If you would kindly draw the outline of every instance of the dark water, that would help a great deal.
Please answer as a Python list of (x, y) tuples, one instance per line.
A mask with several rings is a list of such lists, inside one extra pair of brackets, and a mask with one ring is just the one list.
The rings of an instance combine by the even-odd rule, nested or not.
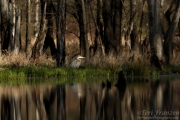
[[(135, 78), (127, 77), (127, 82), (120, 79), (120, 84), (117, 85), (116, 82), (119, 78), (113, 78), (112, 82), (107, 82), (105, 77), (95, 79), (104, 79), (104, 82), (94, 82), (84, 83), (86, 82), (78, 83), (80, 82), (65, 84), (57, 84), (51, 83), (45, 84), (17, 85), (0, 85), (0, 116), (1, 120), (157, 120), (178, 120), (180, 117), (179, 113), (180, 109), (180, 76), (163, 76), (156, 78), (151, 78), (137, 77)], [(89, 79), (94, 79), (93, 77)]]

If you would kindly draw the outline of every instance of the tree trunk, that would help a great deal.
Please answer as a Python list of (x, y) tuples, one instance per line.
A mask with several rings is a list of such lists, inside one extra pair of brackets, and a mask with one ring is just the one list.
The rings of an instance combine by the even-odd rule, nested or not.
[(85, 55), (87, 62), (89, 59), (89, 44), (87, 34), (87, 24), (86, 15), (86, 11), (85, 6), (86, 6), (84, 1), (86, 0), (81, 0), (82, 13), (83, 21), (83, 38), (85, 42)]
[(41, 4), (43, 4), (43, 8), (41, 9), (43, 9), (43, 13), (41, 17), (41, 22), (39, 34), (37, 39), (33, 47), (31, 58), (31, 59), (34, 64), (38, 64), (40, 55), (42, 55), (42, 51), (44, 43), (45, 37), (46, 37), (47, 29), (47, 23), (46, 14), (46, 10), (47, 2), (45, 1)]
[(16, 18), (16, 24), (15, 37), (14, 50), (14, 54), (18, 55), (17, 54), (19, 53), (20, 47), (20, 37), (21, 25), (20, 27), (21, 21), (21, 10), (19, 9), (17, 9)]
[(165, 38), (164, 47), (166, 58), (166, 62), (169, 64), (171, 60), (172, 56), (172, 43), (174, 36), (175, 31), (179, 22), (180, 14), (180, 1), (178, 0), (176, 0), (176, 6), (175, 13), (172, 19), (170, 26), (168, 30)]
[(9, 48), (11, 53), (12, 51), (13, 53), (14, 47), (14, 43), (15, 37), (14, 39), (15, 35), (15, 19), (16, 21), (15, 17), (16, 19), (15, 13), (16, 15), (15, 6), (15, 1), (13, 0), (11, 0), (9, 4), (9, 30), (8, 35), (9, 33), (8, 37), (9, 35), (10, 48)]
[(26, 16), (27, 14), (26, 19), (26, 58), (29, 59), (31, 55), (31, 44), (30, 31), (30, 27), (31, 15), (30, 17), (31, 13), (31, 1), (29, 0), (27, 0), (27, 9), (26, 13), (27, 11)]
[(43, 53), (46, 52), (47, 49), (50, 48), (51, 54), (53, 58), (55, 57), (57, 52), (55, 42), (54, 44), (53, 29), (54, 29), (53, 27), (54, 23), (53, 25), (54, 20), (54, 16), (56, 12), (54, 11), (53, 10), (54, 5), (53, 4), (51, 0), (48, 0), (47, 9), (47, 13), (46, 18), (48, 18), (48, 28), (46, 37), (43, 48)]
[(103, 42), (105, 46), (105, 51), (106, 53), (110, 51), (111, 50), (115, 50), (115, 46), (113, 44), (113, 40), (114, 42), (113, 37), (114, 39), (113, 32), (113, 26), (112, 21), (113, 15), (111, 9), (112, 9), (111, 6), (112, 8), (111, 4), (111, 0), (105, 0), (107, 1), (103, 1), (103, 12), (104, 28), (104, 38)]
[(163, 52), (162, 37), (162, 31), (160, 21), (160, 1), (158, 0), (147, 0), (148, 6), (148, 10), (149, 14), (148, 12), (149, 26), (149, 37), (150, 47), (151, 51), (154, 51), (157, 55), (160, 60), (161, 60), (163, 56)]
[(103, 32), (103, 28), (102, 13), (102, 0), (98, 0), (97, 3), (97, 7), (101, 7), (98, 9), (97, 10), (97, 23), (95, 17), (94, 18), (92, 8), (90, 2), (91, 1), (88, 1), (89, 3), (91, 15), (93, 19), (94, 24), (96, 28), (96, 34), (95, 32), (96, 35), (94, 49), (95, 47), (95, 49), (94, 53), (96, 50), (96, 53), (98, 49), (99, 51), (99, 47), (100, 48), (103, 55), (104, 56), (105, 56), (105, 52), (103, 43), (102, 42)]
[(1, 17), (2, 25), (1, 23), (2, 29), (1, 27), (2, 31), (2, 38), (1, 36), (2, 40), (2, 50), (4, 50), (4, 51), (8, 49), (9, 42), (7, 28), (8, 30), (8, 24), (4, 24), (2, 23), (7, 23), (8, 20), (9, 22), (9, 14), (7, 13), (9, 13), (8, 9), (9, 11), (8, 6), (8, 1), (6, 0), (1, 0)]
[(65, 0), (58, 0), (57, 9), (57, 24), (56, 22), (57, 28), (57, 55), (56, 57), (57, 67), (63, 66), (65, 62), (65, 36), (66, 20), (66, 15), (65, 11), (66, 13), (65, 6)]
[(1, 1), (3, 0), (0, 0), (0, 57), (2, 54), (2, 34), (1, 36), (2, 31), (1, 26), (2, 28), (2, 22), (1, 18), (2, 12), (2, 2)]
[(116, 51), (119, 52), (121, 48), (120, 49), (122, 41), (121, 39), (122, 35), (121, 36), (122, 21), (122, 7), (123, 9), (122, 1), (120, 0), (115, 0), (115, 8), (114, 23), (114, 38), (117, 43), (116, 46), (117, 44), (116, 49)]
[(78, 20), (80, 35), (80, 51), (81, 55), (82, 55), (86, 57), (86, 60), (89, 60), (89, 46), (87, 34), (87, 28), (86, 13), (85, 4), (84, 0), (78, 1), (80, 0), (76, 0), (76, 8), (79, 20), (78, 18)]
[(39, 33), (40, 21), (39, 15), (40, 11), (40, 0), (35, 0), (35, 18), (34, 31), (34, 37), (36, 41)]

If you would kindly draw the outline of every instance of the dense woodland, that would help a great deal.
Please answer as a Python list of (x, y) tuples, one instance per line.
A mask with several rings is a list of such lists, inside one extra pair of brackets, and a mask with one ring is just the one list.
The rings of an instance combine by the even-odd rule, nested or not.
[(122, 58), (117, 60), (117, 62), (125, 63), (124, 61), (136, 61), (145, 60), (141, 58), (150, 59), (150, 63), (157, 65), (157, 61), (161, 63), (170, 64), (180, 63), (179, 57), (180, 45), (180, 24), (179, 20), (180, 14), (180, 0), (0, 0), (0, 51), (0, 55), (17, 55), (23, 52), (27, 59), (35, 64), (39, 64), (39, 57), (48, 52), (56, 62), (58, 67), (62, 66), (71, 60), (73, 56), (80, 54), (86, 57), (85, 63), (92, 61), (94, 57), (96, 61), (101, 58), (105, 58), (110, 54), (116, 58)]

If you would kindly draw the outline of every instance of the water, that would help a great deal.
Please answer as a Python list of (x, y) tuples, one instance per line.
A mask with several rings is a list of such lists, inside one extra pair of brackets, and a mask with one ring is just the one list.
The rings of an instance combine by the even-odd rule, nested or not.
[[(71, 82), (67, 84), (58, 84), (53, 82), (49, 82), (45, 84), (39, 83), (35, 84), (11, 85), (6, 85), (4, 84), (0, 86), (0, 116), (1, 120), (145, 120), (149, 120), (160, 119), (167, 120), (169, 119), (174, 120), (178, 120), (180, 116), (179, 114), (180, 108), (180, 76), (162, 76), (157, 78), (145, 77), (127, 77), (127, 81), (121, 80), (120, 85), (115, 85), (118, 78), (94, 77), (89, 77), (85, 79), (94, 79), (93, 82), (82, 82), (80, 83), (76, 77), (69, 77), (70, 81), (76, 78), (75, 83)], [(112, 80), (112, 83), (106, 81), (107, 79)]]

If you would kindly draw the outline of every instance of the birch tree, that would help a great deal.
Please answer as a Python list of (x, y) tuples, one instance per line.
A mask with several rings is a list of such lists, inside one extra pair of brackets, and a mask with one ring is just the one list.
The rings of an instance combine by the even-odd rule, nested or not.
[(39, 23), (40, 19), (39, 17), (40, 15), (39, 16), (40, 10), (40, 0), (35, 0), (35, 18), (34, 31), (34, 37), (36, 41), (39, 33), (40, 21)]

